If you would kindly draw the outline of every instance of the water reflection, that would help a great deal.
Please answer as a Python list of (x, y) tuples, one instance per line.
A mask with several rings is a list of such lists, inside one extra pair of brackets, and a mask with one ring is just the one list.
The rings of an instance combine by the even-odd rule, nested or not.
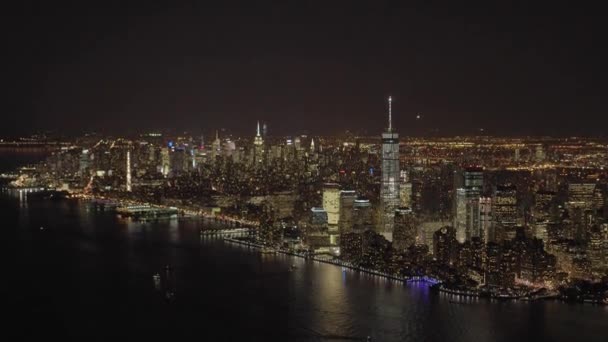
[[(32, 253), (32, 264), (42, 263), (63, 275), (51, 295), (62, 306), (74, 296), (73, 292), (64, 293), (63, 287), (76, 288), (78, 295), (65, 315), (85, 327), (92, 325), (87, 317), (95, 313), (104, 302), (116, 298), (106, 309), (110, 312), (122, 312), (126, 321), (135, 322), (133, 326), (121, 326), (142, 339), (147, 332), (136, 327), (166, 324), (174, 331), (183, 331), (185, 336), (200, 336), (201, 329), (232, 334), (233, 340), (270, 340), (268, 330), (281, 335), (271, 340), (291, 340), (295, 335), (301, 340), (323, 340), (373, 337), (373, 341), (507, 341), (530, 337), (537, 340), (569, 341), (578, 340), (603, 341), (608, 308), (550, 302), (528, 303), (495, 303), (482, 299), (431, 293), (425, 283), (401, 283), (335, 266), (280, 254), (260, 254), (257, 249), (222, 242), (221, 238), (201, 237), (200, 230), (206, 226), (204, 221), (195, 219), (140, 222), (120, 219), (111, 214), (88, 209), (81, 203), (62, 204), (43, 202), (22, 209), (19, 197), (13, 197), (13, 204), (0, 207), (6, 217), (14, 217), (21, 236), (19, 250)], [(35, 234), (36, 246), (26, 236), (41, 222), (46, 222), (50, 234)], [(106, 315), (98, 315), (106, 329), (114, 329)], [(170, 321), (156, 320), (169, 314), (173, 317)], [(154, 277), (157, 272), (160, 278), (157, 282)]]

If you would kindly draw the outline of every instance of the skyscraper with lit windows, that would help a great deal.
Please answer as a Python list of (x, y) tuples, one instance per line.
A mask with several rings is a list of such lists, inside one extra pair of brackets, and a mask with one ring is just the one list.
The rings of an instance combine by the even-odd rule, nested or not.
[(257, 167), (261, 166), (263, 162), (264, 148), (264, 142), (262, 136), (261, 137), (260, 124), (258, 120), (257, 125), (256, 135), (254, 139), (254, 156), (253, 160), (255, 165)]
[(383, 213), (383, 226), (380, 233), (391, 242), (394, 228), (394, 220), (395, 210), (400, 206), (399, 197), (399, 184), (400, 178), (399, 155), (399, 135), (393, 130), (392, 123), (392, 99), (389, 95), (388, 102), (388, 128), (382, 135), (382, 170), (381, 193), (381, 197)]
[(483, 172), (482, 168), (476, 167), (467, 167), (464, 171), (463, 176), (464, 186), (456, 189), (454, 224), (456, 231), (456, 237), (459, 242), (463, 243), (469, 240), (473, 237), (481, 237), (480, 219), (480, 198), (483, 185)]

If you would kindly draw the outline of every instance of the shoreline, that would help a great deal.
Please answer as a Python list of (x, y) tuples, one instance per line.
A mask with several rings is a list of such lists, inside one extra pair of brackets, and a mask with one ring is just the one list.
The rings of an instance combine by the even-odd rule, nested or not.
[(220, 223), (227, 224), (233, 224), (240, 225), (240, 228), (256, 227), (258, 224), (257, 222), (240, 219), (227, 216), (217, 215), (206, 213), (201, 209), (197, 210), (176, 206), (172, 206), (150, 203), (138, 200), (128, 199), (124, 199), (108, 196), (99, 196), (89, 195), (79, 192), (70, 192), (71, 198), (75, 198), (94, 202), (97, 201), (112, 201), (119, 205), (146, 205), (157, 208), (168, 209), (178, 209), (178, 218), (197, 217), (214, 220)]
[[(384, 278), (395, 281), (406, 282), (419, 282), (430, 283), (429, 287), (439, 283), (438, 280), (428, 277), (413, 276), (409, 277), (401, 277), (382, 272), (355, 266), (347, 262), (333, 259), (324, 258), (320, 258), (317, 256), (308, 256), (304, 254), (277, 249), (273, 249), (273, 253), (278, 253), (292, 256), (323, 263), (338, 266), (360, 272)], [(259, 249), (268, 248), (264, 245), (256, 242), (242, 240), (226, 237), (222, 241)]]
[[(236, 228), (248, 228), (260, 226), (258, 222), (217, 214), (207, 213), (202, 209), (195, 210), (189, 208), (152, 203), (134, 199), (128, 199), (112, 196), (105, 196), (85, 194), (81, 191), (76, 191), (64, 190), (69, 196), (65, 199), (75, 199), (93, 202), (107, 202), (103, 204), (113, 205), (116, 207), (130, 205), (144, 205), (161, 209), (176, 209), (178, 218), (197, 217), (214, 220), (220, 223), (227, 224), (241, 225)], [(62, 191), (40, 186), (17, 187), (6, 184), (0, 184), (0, 189), (10, 192), (13, 191), (26, 194), (47, 191), (61, 192)]]
[[(487, 292), (482, 292), (477, 289), (467, 290), (446, 288), (441, 281), (430, 277), (420, 276), (402, 277), (370, 269), (358, 267), (346, 262), (329, 257), (317, 256), (311, 256), (286, 250), (272, 248), (272, 253), (279, 253), (314, 261), (338, 266), (362, 273), (404, 283), (411, 282), (420, 282), (427, 283), (429, 288), (445, 294), (474, 298), (485, 298), (493, 300), (506, 301), (535, 302), (543, 300), (557, 300), (564, 303), (590, 304), (601, 306), (608, 306), (608, 300), (598, 300), (589, 298), (574, 300), (568, 300), (558, 295), (546, 295), (542, 296), (526, 295), (498, 295)], [(228, 217), (221, 217), (205, 213), (201, 210), (194, 210), (155, 204), (129, 199), (123, 199), (111, 197), (87, 195), (80, 192), (68, 192), (71, 196), (66, 198), (92, 202), (98, 202), (109, 201), (105, 204), (130, 205), (147, 205), (158, 208), (176, 208), (178, 212), (177, 218), (199, 217), (206, 219), (214, 220), (219, 223), (229, 224), (243, 224), (243, 220), (235, 219)], [(255, 225), (249, 226), (235, 226), (205, 231), (201, 231), (201, 235), (224, 236), (222, 241), (260, 249), (269, 248), (263, 244), (251, 241), (235, 239), (229, 236), (244, 234), (244, 230), (254, 229)], [(43, 191), (49, 189), (37, 187), (21, 188), (6, 186), (0, 186), (4, 190), (10, 190), (28, 193), (34, 193), (38, 191)]]
[[(362, 273), (381, 277), (386, 279), (405, 283), (412, 282), (420, 282), (428, 284), (429, 289), (432, 289), (444, 294), (472, 298), (488, 299), (492, 301), (513, 301), (529, 303), (548, 300), (557, 300), (564, 303), (569, 303), (556, 295), (540, 296), (535, 298), (528, 296), (507, 296), (496, 295), (489, 293), (483, 293), (478, 290), (466, 290), (452, 289), (444, 287), (442, 282), (436, 279), (428, 277), (401, 277), (388, 274), (381, 272), (354, 266), (347, 262), (326, 258), (321, 258), (314, 256), (308, 256), (302, 253), (291, 252), (279, 249), (272, 249), (271, 253), (278, 253), (327, 264), (338, 266)], [(261, 243), (250, 241), (236, 239), (229, 237), (224, 237), (221, 241), (262, 250), (268, 247)], [(608, 305), (599, 301), (591, 302), (585, 300), (581, 301), (575, 301), (575, 303), (582, 304), (590, 304), (604, 306)]]

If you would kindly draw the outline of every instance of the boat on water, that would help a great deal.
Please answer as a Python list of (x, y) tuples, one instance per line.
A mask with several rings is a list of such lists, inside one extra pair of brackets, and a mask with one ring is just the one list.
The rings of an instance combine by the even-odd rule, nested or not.
[(155, 288), (160, 289), (161, 277), (159, 273), (157, 273), (153, 275), (153, 279), (155, 287)]
[(492, 296), (493, 299), (502, 300), (512, 300), (519, 299), (519, 297), (515, 295), (502, 293), (500, 294), (499, 294)]

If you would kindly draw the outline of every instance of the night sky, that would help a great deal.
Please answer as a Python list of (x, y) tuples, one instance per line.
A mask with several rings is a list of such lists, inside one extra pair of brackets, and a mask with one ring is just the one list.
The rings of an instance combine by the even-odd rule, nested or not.
[(515, 5), (503, 0), (501, 7), (467, 7), (457, 0), (443, 6), (432, 1), (404, 6), (405, 1), (370, 1), (364, 6), (355, 1), (278, 1), (272, 6), (255, 1), (188, 4), (154, 5), (155, 1), (130, 4), (88, 1), (78, 5), (61, 5), (51, 1), (39, 2), (23, 1), (2, 11), (4, 105), (0, 133), (6, 135), (51, 129), (73, 134), (89, 131), (116, 133), (172, 128), (198, 134), (224, 127), (237, 134), (254, 134), (257, 118), (268, 123), (269, 134), (335, 134), (346, 130), (378, 135), (385, 126), (386, 96), (393, 95), (394, 124), (402, 135), (446, 135), (483, 133), (497, 135), (604, 135), (608, 126), (607, 102), (608, 54), (601, 8), (571, 8), (556, 2), (543, 5)]

